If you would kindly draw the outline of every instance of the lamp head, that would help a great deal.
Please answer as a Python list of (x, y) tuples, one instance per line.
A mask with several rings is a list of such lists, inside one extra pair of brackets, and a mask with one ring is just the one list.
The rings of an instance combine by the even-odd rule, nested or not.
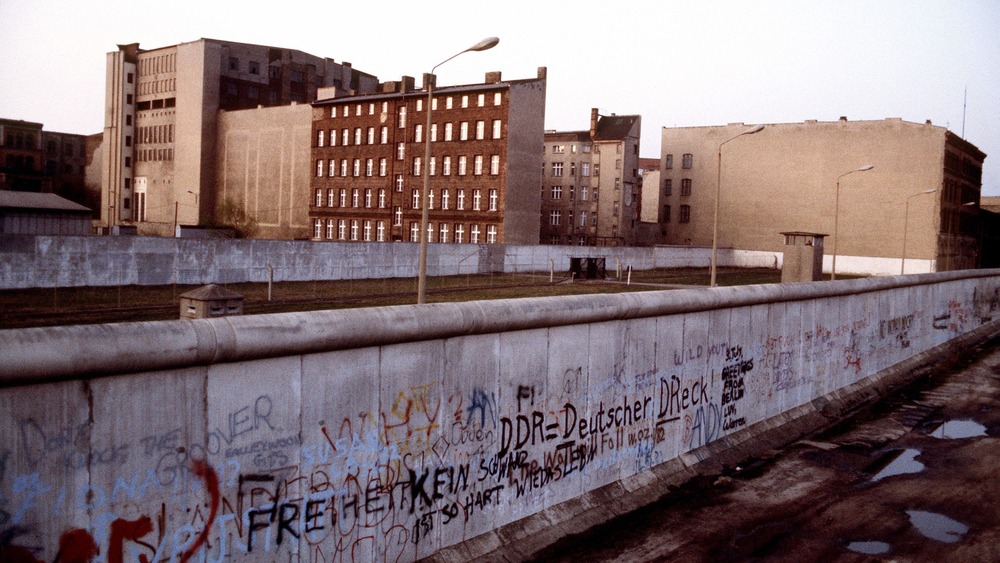
[(754, 134), (759, 132), (765, 128), (765, 125), (761, 124), (760, 124), (744, 132), (743, 134), (746, 135)]
[(859, 172), (860, 172), (872, 170), (875, 166), (872, 164), (867, 164), (855, 170)]
[(482, 51), (490, 49), (495, 46), (499, 43), (499, 37), (488, 37), (465, 50), (468, 51)]

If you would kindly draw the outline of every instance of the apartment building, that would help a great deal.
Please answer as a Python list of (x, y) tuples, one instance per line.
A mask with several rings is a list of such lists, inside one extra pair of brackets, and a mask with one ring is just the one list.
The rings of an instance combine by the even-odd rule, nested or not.
[(87, 138), (83, 135), (43, 130), (43, 124), (11, 119), (0, 119), (0, 189), (25, 192), (52, 193), (95, 210), (101, 204), (87, 192), (85, 182), (89, 157)]
[(907, 122), (897, 118), (871, 121), (849, 121), (842, 117), (839, 121), (769, 124), (759, 131), (739, 122), (723, 126), (662, 128), (660, 221), (669, 244), (712, 245), (716, 192), (719, 196), (718, 243), (720, 249), (783, 251), (783, 232), (799, 231), (825, 234), (825, 269), (829, 271), (835, 246), (837, 272), (898, 274), (904, 265), (907, 273), (976, 267), (979, 262), (979, 204), (983, 163), (986, 155), (972, 144), (939, 125)]
[(591, 110), (590, 129), (586, 131), (560, 132), (546, 131), (541, 179), (541, 228), (539, 234), (539, 243), (588, 246), (631, 246), (636, 244), (639, 215), (639, 140), (641, 129), (641, 117), (637, 115), (602, 116), (596, 108)]
[[(172, 235), (178, 225), (207, 226), (216, 223), (216, 211), (223, 203), (217, 185), (217, 157), (219, 112), (312, 103), (319, 88), (333, 87), (356, 92), (375, 92), (378, 78), (353, 69), (350, 63), (342, 63), (290, 49), (206, 39), (143, 51), (137, 43), (122, 45), (106, 57), (106, 104), (104, 132), (101, 223), (106, 226), (133, 225), (140, 234)], [(247, 213), (257, 213), (259, 209), (249, 207)], [(263, 214), (273, 217), (269, 207)]]
[[(428, 243), (535, 244), (538, 239), (539, 198), (536, 185), (544, 132), (546, 68), (540, 67), (536, 78), (504, 81), (499, 72), (488, 72), (483, 83), (434, 88), (431, 103), (432, 123), (426, 131), (429, 75), (423, 77), (423, 90), (415, 90), (413, 77), (382, 84), (377, 94), (341, 94), (313, 103), (312, 160), (314, 166), (309, 214), (312, 224), (312, 239), (328, 241), (419, 242), (424, 166), (430, 176)], [(428, 137), (431, 145), (431, 158), (425, 163), (425, 148)]]

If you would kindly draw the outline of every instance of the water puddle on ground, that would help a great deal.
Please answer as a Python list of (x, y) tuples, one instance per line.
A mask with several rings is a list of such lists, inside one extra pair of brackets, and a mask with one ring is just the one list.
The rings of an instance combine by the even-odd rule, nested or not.
[(892, 546), (886, 542), (874, 541), (868, 541), (866, 542), (852, 542), (847, 545), (848, 549), (857, 553), (872, 555), (888, 554)]
[(910, 510), (906, 512), (913, 526), (917, 528), (925, 537), (946, 543), (957, 543), (969, 531), (969, 526), (941, 514), (923, 511)]
[(917, 473), (921, 472), (926, 466), (922, 463), (918, 462), (915, 458), (921, 454), (920, 450), (912, 449), (903, 450), (890, 462), (880, 471), (872, 477), (872, 481), (878, 481), (884, 478), (897, 475)]
[(929, 433), (931, 436), (943, 439), (958, 439), (985, 436), (987, 435), (985, 426), (971, 420), (951, 420), (942, 424)]

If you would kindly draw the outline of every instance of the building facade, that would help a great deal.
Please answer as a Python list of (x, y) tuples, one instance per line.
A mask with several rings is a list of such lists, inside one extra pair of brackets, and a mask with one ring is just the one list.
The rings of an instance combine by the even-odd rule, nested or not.
[(639, 139), (641, 131), (641, 117), (637, 115), (621, 116), (601, 116), (596, 108), (591, 111), (590, 130), (570, 132), (546, 131), (541, 179), (541, 228), (539, 234), (539, 243), (588, 246), (632, 246), (636, 244), (639, 215)]
[(349, 63), (339, 63), (295, 50), (206, 39), (150, 50), (141, 50), (138, 44), (120, 45), (118, 50), (107, 54), (101, 221), (105, 226), (134, 225), (141, 234), (171, 235), (178, 225), (209, 226), (216, 223), (216, 210), (222, 205), (216, 183), (216, 156), (219, 111), (311, 103), (319, 88), (331, 86), (354, 91), (374, 91), (378, 78), (353, 69)]
[(93, 152), (85, 135), (47, 131), (43, 129), (43, 124), (9, 119), (0, 119), (0, 189), (4, 190), (55, 194), (94, 210), (100, 205), (96, 190), (89, 192), (86, 180)]
[(984, 152), (942, 127), (908, 122), (895, 118), (877, 121), (849, 121), (845, 117), (837, 121), (771, 124), (750, 135), (751, 127), (738, 122), (727, 126), (662, 128), (660, 220), (668, 243), (712, 246), (714, 207), (718, 191), (718, 247), (724, 249), (782, 251), (782, 232), (799, 231), (827, 234), (825, 268), (830, 269), (835, 248), (837, 272), (898, 274), (904, 265), (907, 273), (976, 267), (978, 263), (978, 209)]
[[(430, 131), (426, 131), (427, 86), (432, 77), (424, 75), (424, 90), (415, 90), (412, 77), (381, 85), (379, 93), (366, 95), (337, 95), (313, 103), (312, 154), (313, 169), (309, 207), (313, 240), (336, 241), (419, 242), (424, 165), (430, 175), (428, 243), (488, 243), (537, 244), (539, 199), (536, 185), (544, 130), (546, 72), (543, 66), (534, 79), (503, 81), (499, 72), (487, 73), (484, 83), (434, 88)], [(430, 162), (424, 162), (427, 138), (431, 144)]]

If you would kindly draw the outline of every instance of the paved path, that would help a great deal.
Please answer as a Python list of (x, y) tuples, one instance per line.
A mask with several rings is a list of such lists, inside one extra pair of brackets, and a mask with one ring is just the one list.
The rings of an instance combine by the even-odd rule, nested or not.
[(991, 342), (957, 360), (951, 369), (935, 371), (847, 422), (721, 475), (701, 477), (677, 489), (647, 507), (560, 542), (538, 555), (540, 561), (679, 561), (769, 561), (782, 562), (877, 561), (1000, 562), (1000, 342)]

